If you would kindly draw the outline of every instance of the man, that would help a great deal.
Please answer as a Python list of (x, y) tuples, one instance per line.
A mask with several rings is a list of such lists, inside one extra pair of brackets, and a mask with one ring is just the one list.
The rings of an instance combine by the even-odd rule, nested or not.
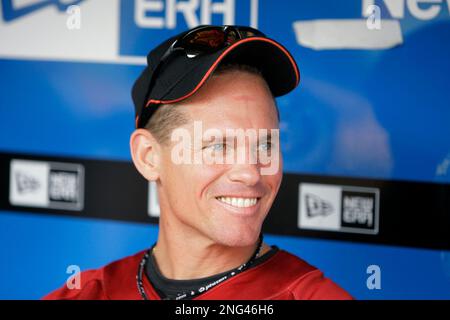
[(130, 145), (133, 162), (143, 177), (156, 183), (161, 211), (158, 240), (150, 250), (120, 260), (98, 270), (85, 271), (81, 275), (82, 288), (77, 290), (60, 289), (45, 297), (51, 299), (336, 299), (351, 299), (350, 295), (324, 276), (319, 270), (285, 251), (262, 242), (261, 226), (278, 192), (282, 178), (282, 163), (278, 143), (279, 117), (274, 97), (288, 93), (299, 84), (299, 72), (295, 61), (286, 49), (257, 30), (245, 27), (223, 26), (200, 26), (169, 39), (148, 54), (148, 65), (134, 85), (132, 94), (136, 111), (136, 129), (131, 136)]

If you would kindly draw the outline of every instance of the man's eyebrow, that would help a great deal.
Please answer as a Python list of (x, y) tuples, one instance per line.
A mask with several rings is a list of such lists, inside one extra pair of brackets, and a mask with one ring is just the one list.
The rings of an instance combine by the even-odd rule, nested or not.
[[(210, 139), (202, 139), (202, 144), (205, 144), (213, 142), (217, 142), (217, 141), (225, 143), (226, 142), (236, 142), (238, 138), (243, 137), (239, 135), (223, 135), (222, 137), (218, 137), (218, 136), (213, 135), (208, 138)], [(271, 142), (272, 140), (272, 136), (270, 131), (268, 131), (268, 133), (264, 135), (262, 135), (256, 134), (255, 137), (259, 140)], [(245, 138), (248, 138), (248, 135), (244, 135)]]
[(226, 137), (222, 136), (223, 137), (219, 137), (217, 136), (213, 135), (208, 138), (210, 139), (202, 139), (202, 144), (207, 144), (212, 142), (223, 141), (221, 142), (226, 142)]

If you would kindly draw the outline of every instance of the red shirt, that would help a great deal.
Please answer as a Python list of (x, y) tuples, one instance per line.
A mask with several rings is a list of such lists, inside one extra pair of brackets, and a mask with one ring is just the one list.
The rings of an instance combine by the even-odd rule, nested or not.
[[(275, 300), (308, 299), (353, 299), (348, 293), (329, 279), (324, 277), (322, 272), (299, 258), (283, 250), (280, 250), (266, 261), (254, 267), (250, 268), (223, 282), (198, 296), (193, 300), (258, 300), (271, 299)], [(142, 299), (137, 289), (136, 276), (139, 264), (145, 252), (143, 251), (131, 256), (127, 257), (112, 263), (99, 269), (81, 272), (81, 289), (69, 289), (65, 286), (47, 295), (45, 299), (117, 300)], [(144, 274), (143, 279), (145, 290), (149, 299), (159, 300), (160, 298)]]

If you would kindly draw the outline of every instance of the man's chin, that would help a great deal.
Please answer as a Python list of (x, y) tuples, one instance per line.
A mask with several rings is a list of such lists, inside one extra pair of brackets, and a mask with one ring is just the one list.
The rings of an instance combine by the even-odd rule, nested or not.
[(203, 230), (209, 234), (209, 238), (215, 242), (226, 246), (235, 247), (243, 247), (253, 245), (257, 242), (261, 231), (262, 224), (266, 215), (260, 203), (256, 206), (258, 210), (255, 212), (250, 212), (235, 211), (231, 210), (225, 206), (214, 204), (216, 205), (208, 209), (209, 217), (208, 225)]
[(257, 229), (253, 226), (231, 226), (230, 224), (230, 229), (217, 231), (211, 238), (213, 238), (215, 242), (225, 246), (234, 247), (242, 247), (254, 245), (258, 240), (260, 232), (260, 228)]

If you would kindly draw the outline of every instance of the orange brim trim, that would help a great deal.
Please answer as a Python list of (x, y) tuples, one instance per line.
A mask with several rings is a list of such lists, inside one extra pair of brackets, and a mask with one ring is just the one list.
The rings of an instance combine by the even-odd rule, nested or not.
[[(216, 67), (227, 54), (236, 47), (244, 43), (252, 41), (262, 41), (270, 43), (274, 45), (280, 49), (288, 58), (292, 65), (294, 69), (296, 77), (296, 86), (298, 85), (300, 80), (300, 76), (298, 68), (293, 58), (287, 50), (281, 45), (273, 40), (268, 38), (258, 37), (251, 37), (239, 41), (235, 43), (226, 49), (216, 60), (211, 66), (205, 74), (201, 80), (193, 90), (187, 94), (179, 98), (170, 100), (158, 100), (150, 99), (145, 106), (146, 109), (150, 104), (166, 104), (175, 103), (183, 100), (189, 97), (199, 90), (199, 89), (205, 82)], [(139, 117), (138, 115), (136, 118), (136, 127), (138, 127)]]

